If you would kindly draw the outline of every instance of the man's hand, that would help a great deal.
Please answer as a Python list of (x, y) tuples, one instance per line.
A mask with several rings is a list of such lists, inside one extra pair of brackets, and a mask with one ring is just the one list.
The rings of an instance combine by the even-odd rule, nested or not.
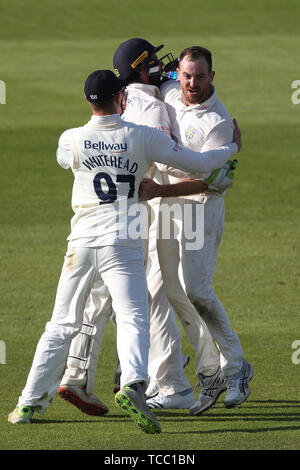
[(144, 178), (141, 182), (139, 188), (139, 193), (138, 193), (140, 201), (144, 201), (149, 200), (160, 195), (159, 191), (160, 185), (156, 183), (151, 179), (147, 178)]
[(233, 185), (234, 171), (237, 165), (238, 161), (233, 159), (233, 161), (229, 160), (222, 168), (215, 170), (211, 173), (209, 177), (204, 180), (205, 183), (208, 184), (208, 189), (222, 193)]
[(239, 152), (242, 146), (241, 133), (241, 132), (238, 126), (236, 119), (233, 119), (234, 128), (233, 135), (233, 140), (236, 144), (238, 148), (238, 150)]

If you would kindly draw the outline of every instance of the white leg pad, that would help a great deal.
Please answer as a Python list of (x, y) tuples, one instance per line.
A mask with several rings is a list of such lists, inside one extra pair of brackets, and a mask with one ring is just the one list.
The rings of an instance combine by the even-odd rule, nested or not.
[(83, 324), (80, 333), (72, 340), (67, 361), (67, 367), (61, 384), (66, 385), (71, 385), (86, 386), (86, 391), (89, 395), (94, 392), (94, 388), (98, 358), (105, 330), (108, 322), (112, 313), (111, 298), (107, 289), (102, 283), (97, 282), (92, 290), (85, 308)]

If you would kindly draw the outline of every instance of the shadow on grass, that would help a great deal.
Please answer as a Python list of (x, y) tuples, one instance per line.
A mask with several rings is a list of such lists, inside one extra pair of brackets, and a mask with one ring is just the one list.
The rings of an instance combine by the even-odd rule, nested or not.
[[(223, 429), (202, 430), (180, 431), (181, 432), (172, 431), (172, 434), (205, 434), (234, 432), (247, 433), (259, 433), (277, 431), (300, 431), (300, 425), (295, 426), (289, 424), (294, 421), (299, 423), (300, 419), (300, 410), (292, 411), (287, 409), (300, 407), (300, 401), (284, 400), (248, 400), (245, 404), (233, 409), (226, 409), (219, 403), (202, 415), (200, 416), (190, 416), (188, 410), (155, 410), (155, 413), (162, 423), (175, 422), (190, 422), (194, 424), (204, 422), (208, 423), (229, 422), (240, 427), (234, 427)], [(85, 419), (56, 420), (46, 419), (33, 419), (31, 423), (40, 425), (47, 424), (72, 424), (80, 423), (97, 425), (103, 423), (126, 423), (130, 418), (124, 414), (109, 414), (105, 416), (97, 416), (91, 417), (87, 415)], [(254, 429), (248, 429), (240, 426), (240, 421), (252, 423), (268, 422), (274, 424), (276, 422), (281, 424), (285, 422), (287, 426), (265, 427), (258, 427)], [(272, 411), (275, 407), (276, 411)], [(256, 411), (259, 407), (259, 412)]]
[[(213, 419), (218, 420), (229, 420), (233, 419), (237, 420), (246, 418), (250, 421), (257, 420), (266, 420), (266, 418), (273, 418), (274, 420), (285, 421), (293, 420), (300, 421), (300, 410), (290, 411), (289, 408), (300, 408), (300, 401), (294, 400), (249, 400), (236, 408), (226, 409), (223, 404), (218, 403), (208, 411), (199, 416), (189, 416), (192, 420), (196, 419), (207, 420)], [(187, 417), (185, 413), (179, 413), (169, 410), (156, 410), (155, 412), (158, 416), (165, 417), (169, 416), (174, 418), (179, 417), (177, 418)], [(259, 414), (257, 414), (256, 408), (260, 410)], [(247, 409), (247, 413), (243, 411)], [(272, 411), (273, 408), (277, 411)]]
[[(292, 411), (289, 408), (300, 408), (300, 401), (294, 400), (248, 400), (247, 403), (236, 408), (227, 410), (219, 403), (213, 408), (200, 416), (189, 416), (188, 419), (192, 422), (204, 422), (208, 423), (227, 422), (237, 426), (224, 429), (199, 430), (183, 431), (184, 434), (203, 434), (226, 433), (232, 432), (235, 433), (264, 433), (278, 431), (300, 431), (300, 425), (291, 425), (291, 422), (300, 422), (300, 410)], [(156, 414), (163, 423), (165, 417), (172, 417), (172, 421), (181, 420), (186, 415), (174, 413), (172, 414), (169, 409), (168, 413), (158, 412)], [(260, 427), (259, 424), (255, 429), (249, 428), (241, 427), (240, 422), (259, 423), (263, 422), (273, 424), (269, 426)], [(274, 423), (278, 423), (278, 426), (274, 427)], [(256, 412), (257, 408), (259, 408), (260, 412)], [(286, 423), (286, 426), (282, 426), (282, 423)], [(275, 407), (276, 411), (272, 411)], [(243, 411), (247, 408), (247, 412)], [(178, 433), (175, 430), (174, 434)]]
[(111, 422), (111, 423), (122, 422), (128, 422), (128, 417), (124, 414), (120, 415), (116, 414), (111, 414), (104, 416), (96, 416), (92, 417), (87, 415), (86, 419), (60, 419), (62, 420), (54, 419), (46, 419), (40, 418), (36, 419), (32, 418), (31, 422), (33, 424), (41, 425), (46, 424), (74, 424), (78, 423), (89, 424), (99, 424), (103, 423), (107, 424)]
[(287, 406), (300, 407), (300, 401), (298, 400), (247, 400), (242, 406), (244, 407), (250, 404), (251, 404), (251, 408), (253, 408), (253, 403), (264, 404), (269, 404), (273, 406), (276, 405), (282, 406), (282, 404), (285, 408)]
[(233, 433), (265, 433), (277, 431), (300, 431), (300, 426), (279, 426), (277, 427), (264, 427), (252, 429), (242, 428), (217, 429), (207, 430), (200, 430), (194, 431), (196, 430), (186, 431), (179, 431), (165, 432), (165, 434), (169, 433), (170, 434), (206, 434), (210, 434)]

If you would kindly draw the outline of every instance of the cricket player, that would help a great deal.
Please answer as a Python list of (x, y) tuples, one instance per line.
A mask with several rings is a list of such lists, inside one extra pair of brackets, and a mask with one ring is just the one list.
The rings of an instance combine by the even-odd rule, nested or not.
[(30, 372), (16, 408), (8, 417), (10, 423), (30, 423), (35, 411), (43, 413), (49, 404), (48, 393), (52, 392), (64, 370), (71, 340), (82, 328), (84, 307), (96, 280), (101, 280), (108, 290), (111, 297), (117, 325), (117, 348), (122, 370), (121, 389), (115, 396), (117, 404), (125, 410), (142, 431), (149, 433), (161, 433), (161, 426), (153, 413), (147, 407), (144, 396), (148, 378), (148, 360), (150, 336), (148, 310), (148, 292), (144, 264), (145, 260), (142, 237), (130, 236), (130, 223), (136, 219), (135, 209), (138, 204), (138, 187), (144, 175), (153, 161), (173, 166), (184, 171), (209, 172), (224, 165), (241, 147), (239, 131), (237, 127), (234, 142), (213, 151), (198, 153), (182, 147), (154, 128), (127, 123), (119, 117), (123, 95), (123, 82), (109, 70), (97, 70), (87, 77), (84, 88), (86, 100), (90, 103), (93, 114), (89, 122), (82, 127), (66, 130), (60, 139), (57, 156), (58, 161), (63, 168), (72, 170), (74, 177), (72, 197), (73, 216), (66, 255), (58, 285), (53, 313), (37, 346)]
[[(227, 408), (237, 406), (247, 399), (250, 393), (249, 384), (253, 374), (253, 368), (243, 357), (243, 352), (238, 336), (231, 328), (224, 307), (216, 296), (212, 287), (212, 282), (217, 260), (218, 249), (224, 229), (224, 193), (209, 187), (204, 193), (201, 183), (190, 174), (184, 174), (166, 167), (163, 176), (164, 184), (160, 186), (150, 180), (145, 181), (140, 190), (141, 199), (160, 196), (164, 202), (171, 206), (175, 202), (181, 204), (184, 210), (188, 206), (196, 207), (201, 204), (204, 209), (204, 243), (201, 249), (187, 249), (184, 228), (185, 220), (180, 220), (183, 225), (181, 240), (164, 240), (160, 238), (158, 242), (158, 252), (164, 283), (168, 298), (176, 311), (179, 311), (177, 291), (178, 284), (183, 285), (187, 294), (200, 316), (207, 325), (220, 350), (220, 365), (212, 375), (199, 374), (199, 379), (202, 386), (198, 400), (190, 409), (191, 415), (200, 415), (213, 404), (224, 390), (223, 373), (226, 379), (227, 394), (224, 403)], [(215, 89), (212, 84), (215, 74), (212, 68), (211, 52), (198, 46), (184, 49), (180, 56), (178, 71), (178, 81), (171, 81), (161, 86), (161, 92), (168, 109), (172, 125), (172, 132), (181, 144), (194, 150), (206, 150), (216, 148), (232, 139), (232, 121), (226, 109), (217, 98)], [(167, 197), (173, 185), (173, 194), (177, 186), (183, 188), (192, 187), (191, 195), (175, 199)], [(161, 391), (158, 396), (147, 401), (149, 408), (167, 407), (167, 399)], [(197, 323), (192, 323), (190, 327), (197, 329)]]
[[(180, 334), (176, 321), (175, 314), (169, 303), (164, 288), (157, 253), (156, 221), (158, 216), (159, 198), (150, 201), (152, 221), (149, 232), (149, 244), (147, 248), (147, 278), (150, 300), (150, 345), (148, 371), (150, 382), (146, 392), (147, 396), (156, 395), (158, 386), (163, 390), (164, 384), (167, 384), (168, 406), (175, 408), (189, 408), (195, 403), (193, 390), (183, 371)], [(121, 119), (138, 124), (143, 124), (156, 128), (170, 136), (171, 125), (166, 106), (160, 99), (159, 87), (162, 82), (162, 65), (173, 58), (170, 53), (158, 60), (157, 54), (163, 46), (155, 47), (143, 38), (132, 38), (122, 43), (116, 50), (113, 60), (116, 72), (126, 84), (126, 106)], [(83, 412), (93, 415), (103, 415), (109, 410), (94, 393), (94, 387), (97, 363), (104, 332), (112, 312), (111, 303), (105, 295), (103, 287), (95, 285), (85, 309), (82, 331), (72, 341), (67, 363), (68, 366), (58, 390), (60, 396), (79, 408)], [(209, 373), (219, 365), (219, 356), (208, 329), (187, 297), (180, 285), (177, 293), (181, 303), (179, 319), (183, 319), (183, 310), (186, 312), (183, 323), (195, 348), (198, 373)], [(155, 177), (155, 181), (160, 181), (160, 173), (153, 164), (148, 176)], [(189, 315), (194, 317), (192, 329), (186, 319)], [(161, 330), (164, 334), (152, 334), (153, 327), (156, 331)], [(199, 328), (195, 330), (194, 325), (197, 320)], [(207, 188), (207, 184), (203, 184), (203, 190)], [(155, 345), (157, 337), (159, 344)]]
[[(96, 415), (105, 414), (108, 410), (105, 404), (93, 393), (95, 381), (97, 363), (104, 332), (108, 322), (113, 313), (111, 303), (103, 287), (96, 283), (92, 290), (84, 312), (84, 321), (82, 330), (72, 341), (67, 363), (67, 368), (58, 390), (59, 395), (87, 414)], [(162, 60), (157, 58), (157, 53), (162, 49), (163, 45), (155, 47), (145, 39), (133, 38), (122, 43), (116, 50), (113, 60), (117, 73), (126, 85), (125, 95), (127, 100), (121, 118), (127, 121), (150, 126), (159, 130), (170, 136), (170, 120), (165, 105), (161, 100), (158, 86), (161, 82)], [(156, 219), (160, 201), (154, 200), (150, 204), (149, 217), (153, 219), (149, 224), (149, 244), (145, 245), (147, 261), (147, 279), (149, 288), (150, 312), (151, 318), (164, 312), (164, 318), (160, 322), (168, 325), (168, 334), (161, 339), (164, 351), (172, 351), (172, 359), (176, 365), (176, 369), (182, 361), (180, 334), (174, 313), (165, 294), (156, 251)], [(178, 395), (181, 407), (190, 408), (195, 401), (193, 390), (184, 373), (182, 366), (176, 373), (176, 380), (172, 385)], [(149, 354), (149, 369), (148, 374), (152, 376), (152, 366), (155, 367), (155, 344), (151, 342), (151, 346)], [(157, 176), (156, 166), (153, 164), (148, 172), (149, 177)], [(162, 366), (156, 375), (163, 376), (169, 372)], [(153, 393), (153, 385), (147, 388), (146, 395)], [(184, 293), (186, 303), (193, 307)]]

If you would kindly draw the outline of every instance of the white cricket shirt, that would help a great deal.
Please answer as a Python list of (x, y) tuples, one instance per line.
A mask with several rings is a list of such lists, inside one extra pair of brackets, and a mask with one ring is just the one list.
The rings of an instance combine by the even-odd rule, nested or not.
[(125, 121), (132, 122), (136, 124), (146, 125), (160, 130), (170, 136), (170, 131), (171, 123), (165, 103), (161, 99), (160, 92), (157, 86), (139, 83), (131, 83), (126, 88), (126, 108), (122, 116)]
[[(137, 124), (146, 125), (157, 129), (169, 136), (171, 135), (171, 123), (165, 103), (162, 101), (159, 89), (158, 87), (152, 85), (134, 82), (126, 86), (126, 109), (122, 115), (122, 119)], [(161, 173), (155, 164), (152, 164), (144, 177), (152, 178), (161, 185), (162, 181)], [(160, 198), (155, 198), (148, 202), (151, 206), (156, 203), (159, 202)]]
[[(71, 168), (74, 175), (74, 181), (72, 195), (72, 207), (74, 215), (71, 221), (71, 231), (68, 240), (77, 246), (102, 246), (129, 243), (137, 243), (141, 246), (142, 240), (135, 240), (126, 238), (127, 231), (131, 221), (129, 213), (132, 207), (136, 208), (138, 204), (138, 187), (145, 173), (153, 161), (179, 168), (184, 171), (201, 172), (208, 172), (215, 168), (222, 167), (225, 163), (237, 150), (236, 144), (231, 144), (213, 151), (199, 154), (178, 145), (162, 132), (147, 126), (140, 126), (125, 121), (117, 114), (106, 116), (92, 116), (91, 120), (84, 126), (65, 131), (60, 138), (57, 153), (57, 161), (64, 168)], [(136, 217), (136, 211), (131, 217)]]
[[(217, 148), (227, 144), (232, 141), (233, 135), (233, 126), (232, 119), (225, 107), (217, 98), (215, 89), (210, 97), (203, 103), (191, 106), (187, 106), (182, 100), (182, 94), (179, 81), (171, 80), (162, 85), (161, 90), (161, 95), (167, 107), (171, 122), (171, 131), (176, 137), (181, 144), (196, 151), (204, 151)], [(194, 177), (190, 172), (189, 174), (172, 171), (173, 176), (163, 173), (163, 181), (166, 183), (178, 183), (182, 177)], [(205, 177), (209, 176), (208, 172)], [(174, 177), (175, 175), (179, 178)]]

